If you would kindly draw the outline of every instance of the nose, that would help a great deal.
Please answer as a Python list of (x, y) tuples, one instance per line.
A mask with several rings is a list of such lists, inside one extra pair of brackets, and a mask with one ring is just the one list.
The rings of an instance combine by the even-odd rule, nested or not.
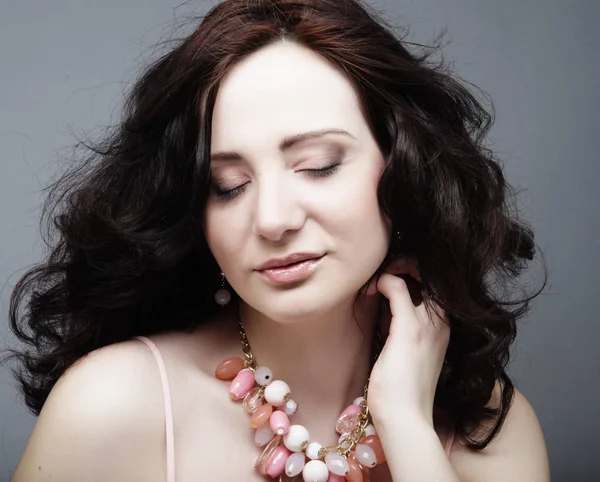
[(253, 227), (254, 234), (270, 241), (279, 242), (290, 233), (298, 230), (305, 224), (305, 214), (302, 208), (298, 194), (292, 186), (288, 185), (277, 175), (271, 176), (264, 175), (258, 182), (255, 204)]

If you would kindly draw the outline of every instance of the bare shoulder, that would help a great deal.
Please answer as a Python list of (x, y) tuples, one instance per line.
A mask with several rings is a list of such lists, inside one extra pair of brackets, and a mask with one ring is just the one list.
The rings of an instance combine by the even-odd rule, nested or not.
[[(545, 441), (539, 421), (532, 406), (522, 393), (515, 388), (515, 394), (502, 428), (488, 447), (482, 451), (476, 452), (460, 449), (452, 452), (450, 459), (460, 476), (463, 482), (492, 482), (509, 480), (515, 482), (550, 482), (549, 465)], [(497, 406), (501, 396), (501, 386), (497, 382), (489, 405)]]
[(12, 482), (33, 482), (52, 479), (68, 482), (165, 480), (163, 474), (144, 473), (142, 458), (154, 455), (158, 463), (164, 458), (161, 433), (164, 427), (162, 394), (159, 375), (152, 353), (140, 340), (129, 340), (95, 350), (79, 360), (63, 374), (52, 389), (40, 414)]

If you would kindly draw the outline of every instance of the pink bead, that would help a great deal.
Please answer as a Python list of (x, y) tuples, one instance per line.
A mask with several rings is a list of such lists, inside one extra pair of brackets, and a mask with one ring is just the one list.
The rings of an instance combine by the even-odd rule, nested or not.
[(225, 360), (219, 364), (215, 371), (216, 377), (221, 380), (229, 381), (233, 380), (238, 373), (244, 368), (244, 360), (238, 357), (233, 357)]
[(370, 469), (367, 467), (362, 467), (361, 465), (363, 472), (363, 482), (371, 482), (371, 478)]
[(360, 464), (356, 457), (355, 451), (351, 451), (348, 458), (349, 464), (353, 463), (357, 466), (354, 468), (358, 468), (358, 472), (351, 470), (349, 476), (352, 475), (352, 477), (347, 477), (347, 482), (371, 482), (370, 473), (371, 469)]
[(358, 425), (359, 421), (359, 416), (362, 412), (362, 408), (356, 405), (352, 404), (345, 409), (340, 415), (336, 423), (336, 431), (341, 434), (345, 433), (349, 433), (353, 431)]
[(361, 466), (355, 458), (354, 452), (351, 453), (347, 460), (349, 467), (349, 471), (346, 477), (346, 482), (364, 482), (363, 471), (362, 473)]
[(283, 445), (279, 445), (274, 451), (270, 457), (267, 463), (266, 470), (266, 474), (272, 478), (275, 478), (282, 474), (285, 468), (285, 464), (287, 459), (292, 453)]
[(286, 413), (280, 410), (275, 410), (272, 414), (270, 418), (270, 426), (273, 432), (278, 435), (285, 435), (289, 432), (290, 426), (290, 422), (289, 418)]
[(229, 391), (231, 399), (236, 401), (241, 399), (245, 397), (250, 391), (253, 387), (255, 382), (253, 372), (249, 369), (242, 369), (236, 376), (231, 383)]
[(337, 475), (330, 472), (329, 477), (327, 480), (327, 482), (345, 482), (346, 478), (343, 476)]
[(267, 424), (273, 412), (273, 407), (269, 404), (264, 404), (255, 411), (252, 415), (250, 419), (251, 426), (256, 429)]
[(340, 415), (338, 419), (345, 415), (350, 414), (356, 415), (360, 414), (364, 410), (360, 406), (352, 404), (345, 409), (344, 410)]

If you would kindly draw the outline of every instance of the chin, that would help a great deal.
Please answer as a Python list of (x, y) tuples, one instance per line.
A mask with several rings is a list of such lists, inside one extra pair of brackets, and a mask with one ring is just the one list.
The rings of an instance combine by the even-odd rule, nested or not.
[(315, 283), (314, 286), (297, 287), (293, 289), (281, 289), (260, 294), (254, 299), (261, 299), (256, 303), (250, 303), (254, 308), (275, 321), (285, 323), (298, 322), (325, 314), (339, 308), (344, 303), (351, 304), (356, 294), (357, 290), (347, 292), (340, 290), (341, 286), (337, 286), (337, 290), (332, 289), (331, 285), (321, 286)]
[(271, 297), (268, 303), (263, 304), (264, 308), (263, 313), (276, 321), (284, 323), (297, 322), (317, 316), (332, 309), (334, 305), (331, 301), (325, 298), (323, 294), (319, 297), (312, 296), (283, 297), (279, 300), (275, 300), (276, 297)]

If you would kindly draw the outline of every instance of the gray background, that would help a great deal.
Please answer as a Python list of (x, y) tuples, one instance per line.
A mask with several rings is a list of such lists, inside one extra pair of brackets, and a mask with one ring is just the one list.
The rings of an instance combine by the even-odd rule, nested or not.
[[(597, 151), (598, 131), (598, 86), (600, 38), (596, 25), (600, 17), (600, 3), (592, 0), (391, 0), (372, 2), (402, 24), (410, 23), (414, 41), (427, 42), (444, 26), (448, 26), (450, 44), (444, 48), (445, 59), (454, 61), (457, 74), (486, 90), (496, 103), (497, 121), (489, 137), (497, 153), (504, 159), (508, 181), (524, 189), (519, 198), (522, 215), (532, 223), (537, 241), (546, 255), (551, 278), (546, 292), (534, 301), (530, 314), (522, 321), (509, 372), (538, 414), (547, 442), (554, 481), (600, 481), (598, 403), (600, 358), (595, 346), (600, 329), (593, 299), (597, 299), (600, 280), (598, 194), (596, 188), (600, 180)], [(184, 4), (163, 0), (77, 0), (0, 0), (0, 279), (1, 283), (0, 346), (13, 342), (6, 324), (9, 294), (25, 267), (37, 261), (44, 249), (38, 230), (40, 188), (56, 174), (58, 163), (75, 140), (70, 133), (93, 134), (118, 116), (124, 89), (156, 51), (148, 49), (170, 32), (171, 21), (194, 10), (202, 13), (215, 2)], [(7, 481), (15, 469), (35, 421), (20, 402), (7, 369), (0, 372), (0, 481)], [(529, 278), (534, 289), (541, 271), (537, 262)]]

